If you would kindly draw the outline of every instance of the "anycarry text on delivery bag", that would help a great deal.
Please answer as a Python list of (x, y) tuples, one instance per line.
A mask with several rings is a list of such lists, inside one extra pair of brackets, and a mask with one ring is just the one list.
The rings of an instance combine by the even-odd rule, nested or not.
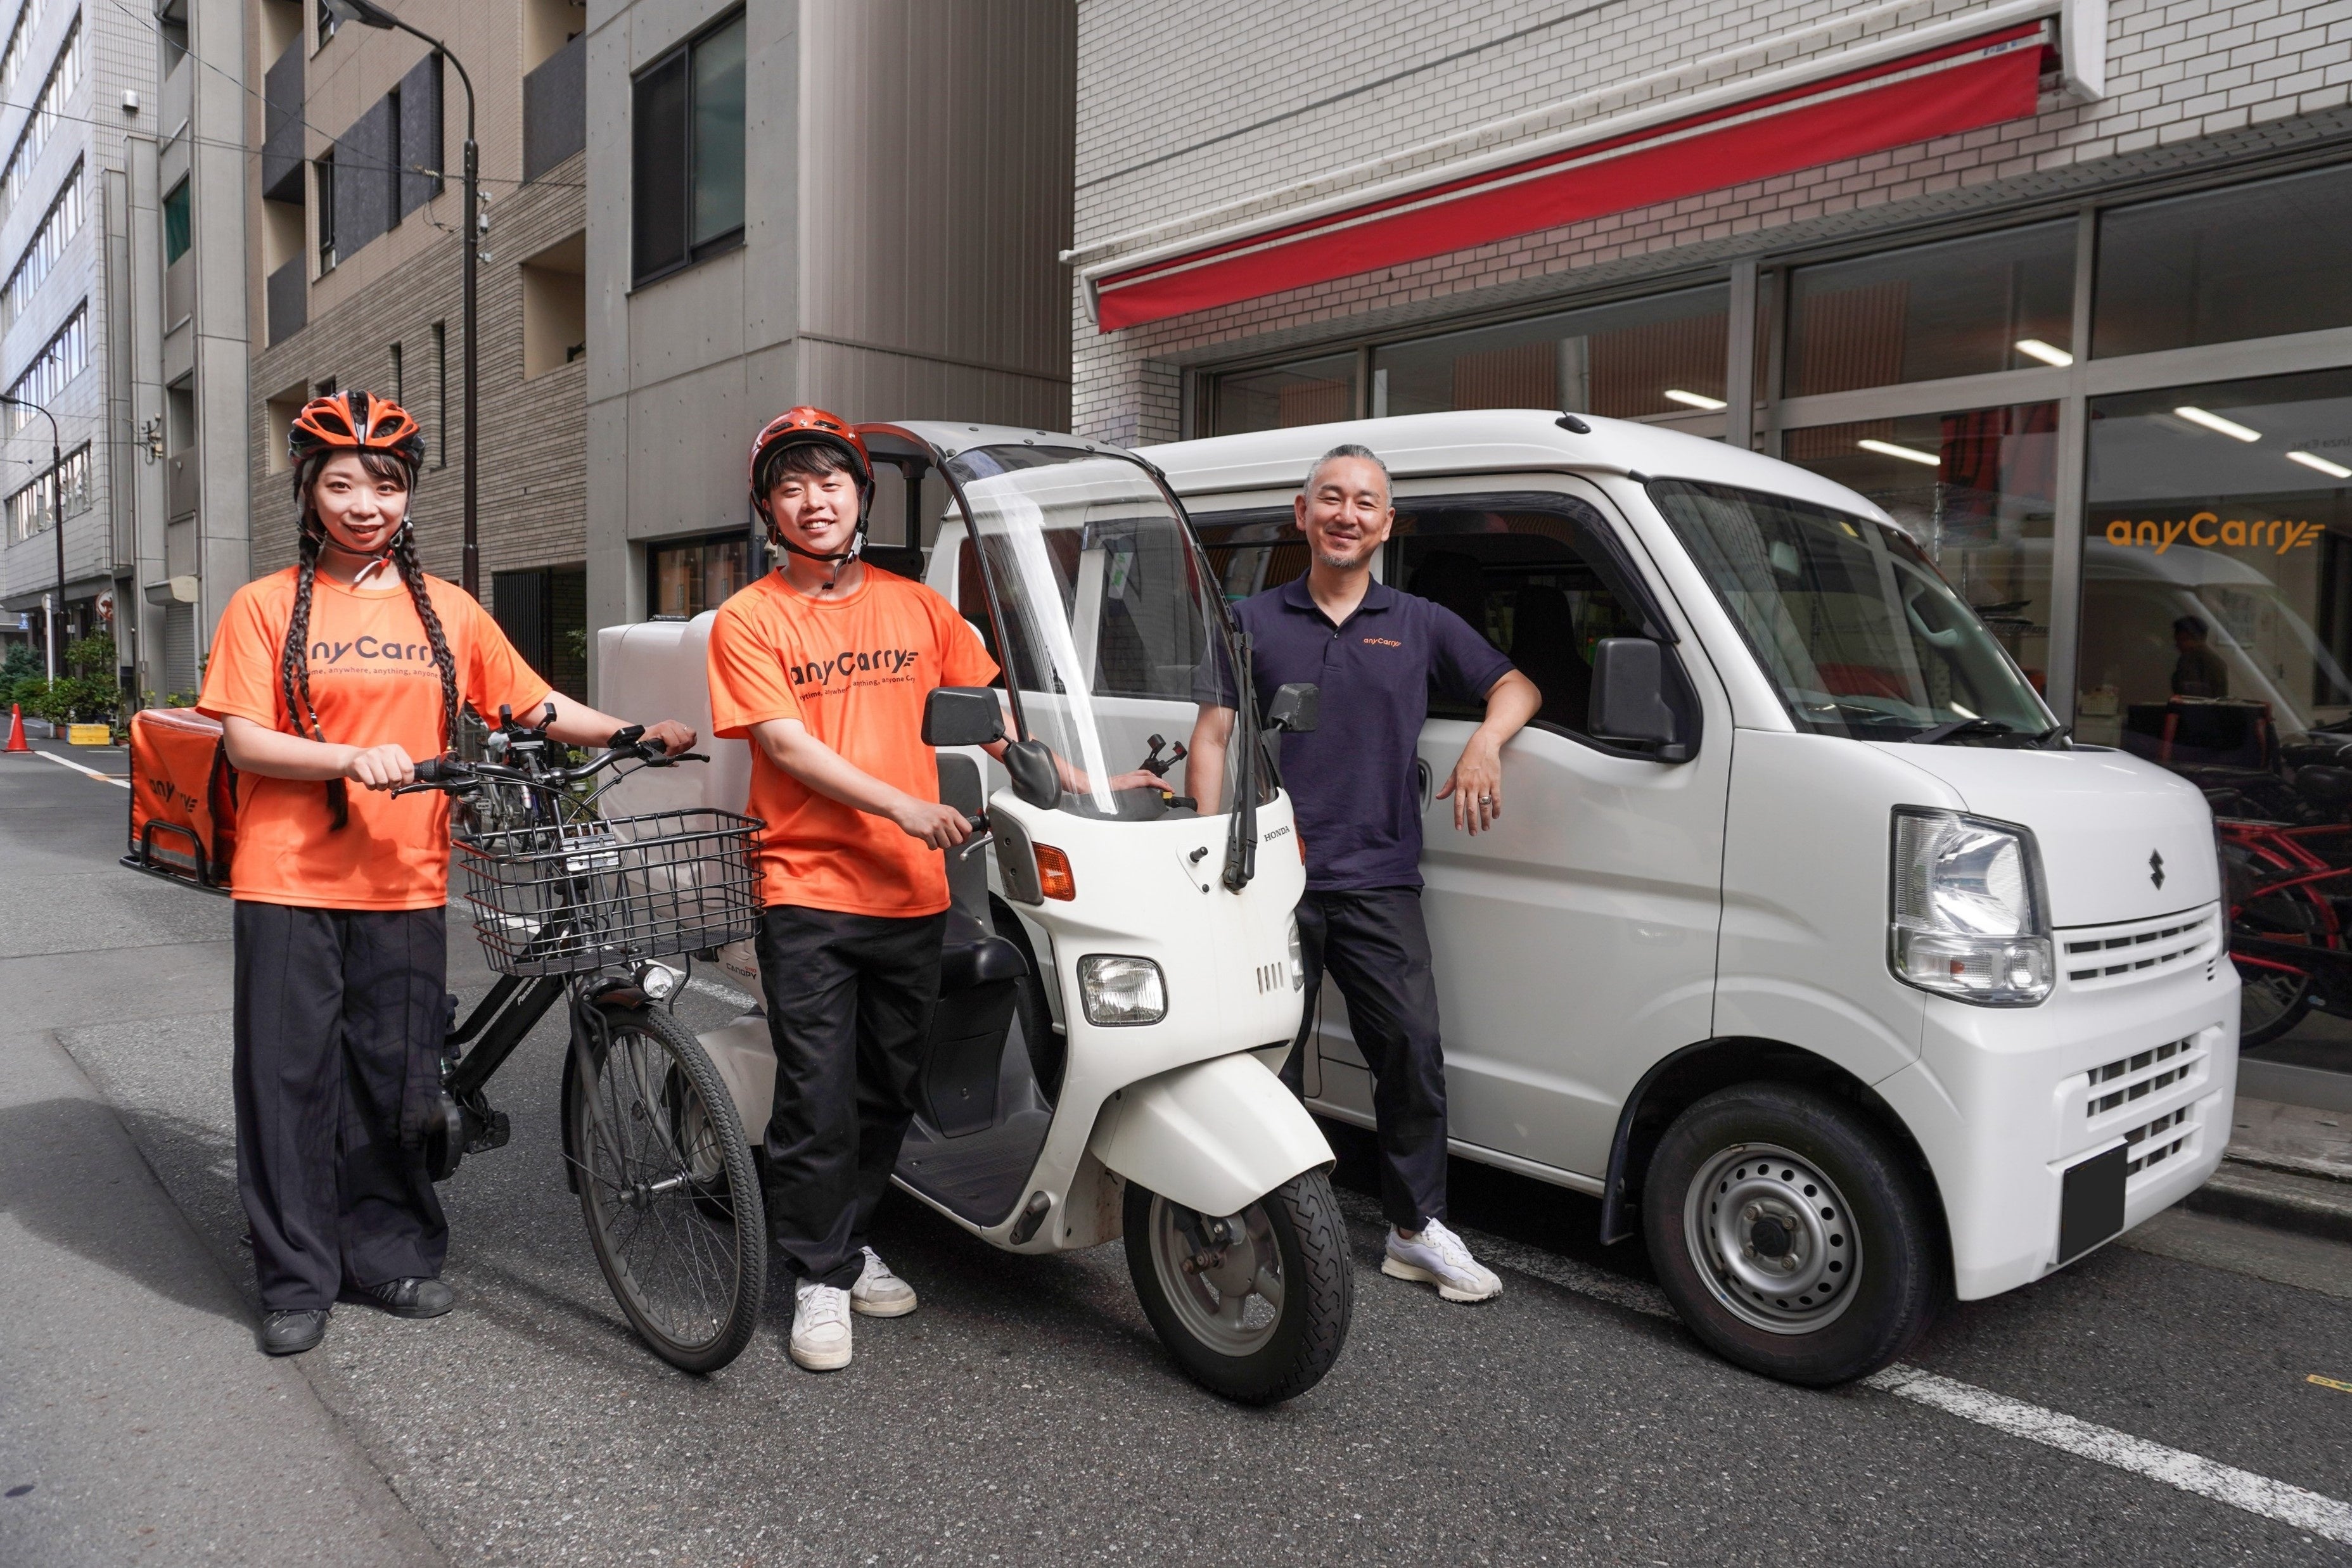
[(190, 709), (148, 709), (132, 714), (130, 725), (131, 792), (129, 844), (123, 865), (218, 892), (228, 891), (236, 833), (236, 775), (226, 755), (220, 722)]

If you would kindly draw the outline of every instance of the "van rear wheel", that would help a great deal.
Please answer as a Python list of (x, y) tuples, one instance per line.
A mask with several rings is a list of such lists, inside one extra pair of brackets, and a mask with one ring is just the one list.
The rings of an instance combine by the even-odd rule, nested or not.
[(1841, 1385), (1876, 1371), (1899, 1356), (1931, 1322), (1946, 1294), (1943, 1245), (1917, 1180), (1885, 1136), (1859, 1113), (1827, 1095), (1790, 1085), (1754, 1083), (1721, 1090), (1691, 1105), (1669, 1128), (1649, 1165), (1643, 1205), (1645, 1239), (1662, 1286), (1687, 1325), (1708, 1346), (1739, 1365), (1782, 1381), (1814, 1386)]

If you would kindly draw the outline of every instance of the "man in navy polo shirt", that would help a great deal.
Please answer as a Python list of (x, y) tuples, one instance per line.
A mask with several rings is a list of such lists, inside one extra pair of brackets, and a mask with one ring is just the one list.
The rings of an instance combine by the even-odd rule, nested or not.
[[(1499, 1294), (1500, 1282), (1444, 1224), (1447, 1144), (1444, 1063), (1431, 950), (1420, 904), (1422, 828), (1414, 757), (1432, 691), (1486, 703), (1486, 716), (1436, 797), (1452, 800), (1456, 829), (1474, 834), (1493, 825), (1502, 808), (1500, 749), (1541, 707), (1538, 689), (1456, 612), (1371, 580), (1371, 563), (1394, 528), (1388, 473), (1374, 454), (1360, 444), (1340, 444), (1317, 461), (1293, 509), (1311, 558), (1307, 575), (1234, 607), (1254, 644), (1254, 677), (1262, 711), (1281, 684), (1305, 681), (1320, 686), (1319, 728), (1284, 737), (1280, 765), (1305, 844), (1308, 889), (1297, 913), (1305, 958), (1308, 1017), (1327, 968), (1346, 1001), (1354, 1040), (1374, 1075), (1382, 1209), (1391, 1225), (1382, 1272), (1433, 1284), (1445, 1301), (1479, 1301)], [(1235, 710), (1204, 699), (1191, 742), (1186, 778), (1205, 815), (1215, 810)], [(1301, 1089), (1305, 1025), (1284, 1079)]]

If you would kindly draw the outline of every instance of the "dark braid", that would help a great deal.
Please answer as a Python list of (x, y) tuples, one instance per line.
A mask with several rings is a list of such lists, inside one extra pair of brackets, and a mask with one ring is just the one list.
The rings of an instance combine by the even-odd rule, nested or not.
[(455, 663), (441, 622), (430, 600), (425, 575), (416, 557), (413, 529), (404, 525), (389, 552), (426, 633), (439, 673), (443, 700), (443, 751), (457, 751), (460, 708)]
[[(280, 680), (284, 704), (298, 737), (305, 734), (305, 715), (309, 737), (323, 742), (323, 734), (310, 692), (307, 654), (316, 574), (322, 537), (306, 501), (299, 541), (299, 559), (296, 591), (281, 656)], [(348, 797), (344, 779), (325, 780), (333, 830), (341, 830), (348, 824)]]

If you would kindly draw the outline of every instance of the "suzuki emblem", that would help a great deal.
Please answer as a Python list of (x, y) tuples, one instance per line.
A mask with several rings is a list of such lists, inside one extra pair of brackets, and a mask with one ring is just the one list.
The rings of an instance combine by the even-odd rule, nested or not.
[(2154, 886), (2160, 890), (2165, 880), (2163, 861), (2160, 852), (2152, 852), (2148, 862), (2151, 869), (2151, 881)]

